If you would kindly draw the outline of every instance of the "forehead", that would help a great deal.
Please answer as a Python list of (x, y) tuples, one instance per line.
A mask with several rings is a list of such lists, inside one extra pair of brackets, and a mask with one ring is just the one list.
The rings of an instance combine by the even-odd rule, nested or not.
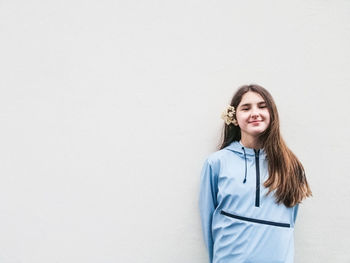
[(262, 102), (265, 102), (263, 98), (260, 94), (259, 94), (255, 92), (249, 91), (248, 92), (244, 94), (242, 98), (240, 103), (238, 104), (254, 104)]

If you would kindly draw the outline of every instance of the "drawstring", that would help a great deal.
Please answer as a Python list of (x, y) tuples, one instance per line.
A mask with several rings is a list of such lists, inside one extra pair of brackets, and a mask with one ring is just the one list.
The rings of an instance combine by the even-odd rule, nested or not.
[(245, 149), (243, 146), (242, 149), (244, 151), (245, 165), (245, 176), (243, 182), (244, 183), (246, 183), (247, 175), (247, 162)]

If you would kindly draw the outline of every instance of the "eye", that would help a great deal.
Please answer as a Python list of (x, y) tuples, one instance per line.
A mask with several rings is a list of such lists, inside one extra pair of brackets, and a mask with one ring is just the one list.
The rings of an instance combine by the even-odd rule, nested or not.
[(267, 107), (266, 104), (263, 104), (258, 107), (260, 108), (266, 108)]

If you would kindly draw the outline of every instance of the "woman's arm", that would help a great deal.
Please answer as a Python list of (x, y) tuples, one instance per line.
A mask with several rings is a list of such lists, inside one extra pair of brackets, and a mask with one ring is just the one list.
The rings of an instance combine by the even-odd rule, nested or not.
[(214, 172), (212, 166), (208, 160), (206, 160), (203, 166), (201, 174), (200, 187), (199, 205), (202, 227), (204, 236), (204, 240), (208, 250), (210, 262), (212, 262), (213, 254), (213, 249), (212, 226), (212, 216), (215, 209), (217, 205), (217, 177)]

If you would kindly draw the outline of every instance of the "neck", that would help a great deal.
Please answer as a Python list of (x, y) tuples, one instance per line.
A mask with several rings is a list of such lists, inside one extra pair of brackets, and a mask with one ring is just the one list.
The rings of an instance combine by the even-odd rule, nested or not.
[(263, 143), (259, 142), (258, 138), (254, 137), (249, 137), (251, 136), (247, 137), (246, 136), (241, 138), (241, 143), (244, 147), (256, 149), (256, 150), (262, 148), (262, 144)]

